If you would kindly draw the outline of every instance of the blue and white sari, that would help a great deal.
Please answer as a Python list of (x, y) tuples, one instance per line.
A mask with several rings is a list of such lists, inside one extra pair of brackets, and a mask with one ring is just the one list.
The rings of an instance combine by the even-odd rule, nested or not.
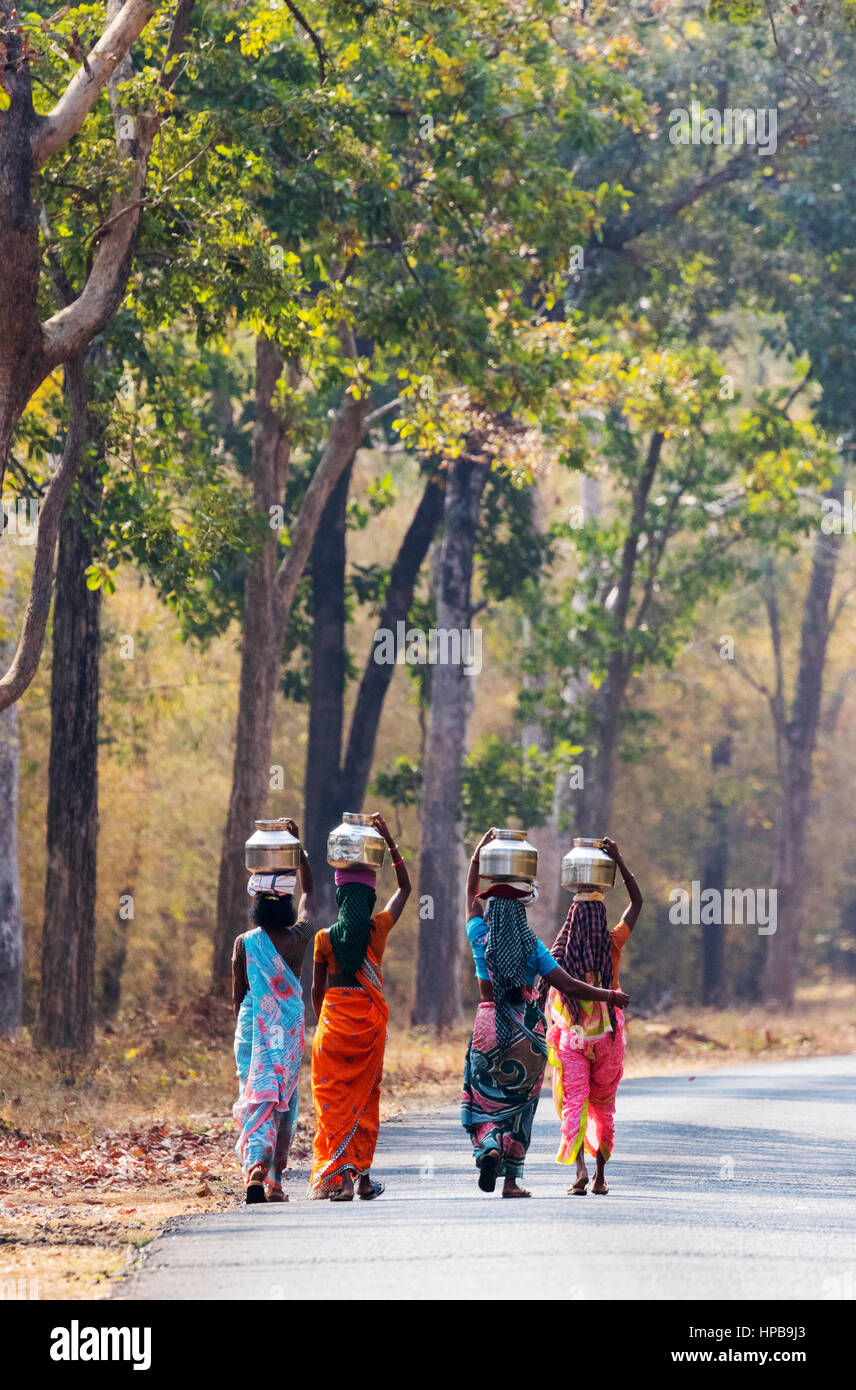
[(267, 933), (259, 927), (244, 935), (249, 991), (241, 1002), (233, 1045), (241, 1091), (232, 1113), (241, 1130), (236, 1147), (245, 1177), (256, 1164), (264, 1164), (267, 1190), (281, 1190), (289, 1149), (297, 1125), (299, 1072), (304, 1049), (304, 1007), (300, 981), (278, 953)]

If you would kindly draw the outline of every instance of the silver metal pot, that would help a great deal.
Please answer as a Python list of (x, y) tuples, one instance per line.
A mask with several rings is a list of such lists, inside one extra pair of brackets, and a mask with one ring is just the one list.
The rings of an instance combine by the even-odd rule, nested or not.
[(300, 864), (301, 842), (288, 831), (281, 820), (255, 820), (255, 833), (245, 842), (245, 867), (252, 872), (279, 872), (296, 871)]
[(342, 823), (329, 833), (327, 847), (327, 860), (332, 867), (342, 869), (357, 866), (379, 869), (383, 865), (386, 847), (386, 843), (381, 835), (372, 825), (370, 816), (359, 813), (344, 813)]
[(538, 850), (526, 840), (526, 831), (504, 828), (493, 828), (494, 838), (481, 849), (479, 857), (479, 875), (492, 880), (521, 879), (531, 881), (537, 877), (538, 865)]
[(598, 839), (584, 838), (574, 838), (572, 849), (562, 858), (561, 873), (561, 882), (564, 887), (577, 888), (583, 885), (590, 885), (602, 888), (614, 887), (616, 872), (616, 863), (602, 848), (602, 841)]

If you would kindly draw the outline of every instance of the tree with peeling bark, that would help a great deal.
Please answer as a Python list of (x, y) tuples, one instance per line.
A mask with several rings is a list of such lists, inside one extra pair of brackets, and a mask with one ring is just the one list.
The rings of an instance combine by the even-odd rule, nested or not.
[[(105, 27), (88, 53), (72, 19), (59, 15), (30, 29), (9, 0), (0, 0), (0, 42), (4, 57), (1, 88), (5, 97), (0, 115), (0, 280), (6, 289), (0, 300), (0, 488), (3, 482), (15, 434), (28, 403), (46, 378), (62, 366), (66, 370), (70, 411), (65, 450), (42, 504), (32, 584), (20, 639), (13, 660), (0, 679), (0, 709), (15, 702), (31, 682), (41, 653), (51, 598), (54, 550), (62, 510), (81, 460), (84, 409), (79, 379), (84, 349), (115, 315), (125, 292), (145, 200), (153, 143), (165, 120), (171, 94), (180, 73), (179, 56), (185, 45), (194, 0), (178, 0), (162, 22), (164, 45), (148, 101), (132, 112), (123, 108), (116, 76), (155, 12), (150, 0), (109, 0)], [(109, 89), (121, 165), (107, 216), (90, 228), (87, 273), (78, 293), (44, 320), (40, 316), (44, 275), (38, 212), (45, 167), (65, 149), (82, 128), (104, 92)], [(62, 53), (57, 38), (78, 67), (52, 107), (43, 113), (36, 108), (33, 84), (41, 82), (51, 51)]]

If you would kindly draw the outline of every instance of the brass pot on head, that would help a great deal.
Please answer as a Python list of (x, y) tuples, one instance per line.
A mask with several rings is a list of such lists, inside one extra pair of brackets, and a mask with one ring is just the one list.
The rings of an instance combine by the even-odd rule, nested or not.
[(286, 829), (283, 820), (255, 820), (255, 832), (245, 843), (245, 867), (252, 872), (295, 872), (300, 866), (301, 842)]
[(494, 881), (517, 880), (533, 881), (537, 878), (538, 864), (538, 850), (527, 840), (525, 831), (508, 828), (493, 828), (494, 838), (481, 848), (479, 856), (479, 876)]
[(602, 849), (602, 839), (576, 837), (573, 842), (573, 848), (562, 858), (561, 873), (562, 886), (571, 889), (579, 889), (583, 884), (605, 889), (614, 887), (616, 874), (616, 862)]
[(330, 866), (339, 869), (361, 866), (377, 870), (383, 865), (387, 843), (372, 824), (371, 815), (345, 812), (343, 816), (342, 823), (329, 833), (327, 845), (327, 859)]

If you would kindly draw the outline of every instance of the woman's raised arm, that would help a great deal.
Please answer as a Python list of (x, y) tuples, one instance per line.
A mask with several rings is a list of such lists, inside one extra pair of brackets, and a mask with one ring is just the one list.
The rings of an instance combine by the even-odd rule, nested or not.
[(383, 817), (380, 813), (372, 813), (372, 823), (386, 841), (391, 853), (391, 861), (396, 873), (397, 889), (386, 905), (385, 910), (390, 913), (395, 923), (399, 918), (411, 891), (411, 882), (406, 865)]
[(494, 832), (492, 828), (483, 835), (476, 848), (470, 862), (468, 870), (466, 889), (467, 919), (475, 915), (475, 900), (478, 892), (479, 870), (479, 859), (481, 849), (494, 838)]

